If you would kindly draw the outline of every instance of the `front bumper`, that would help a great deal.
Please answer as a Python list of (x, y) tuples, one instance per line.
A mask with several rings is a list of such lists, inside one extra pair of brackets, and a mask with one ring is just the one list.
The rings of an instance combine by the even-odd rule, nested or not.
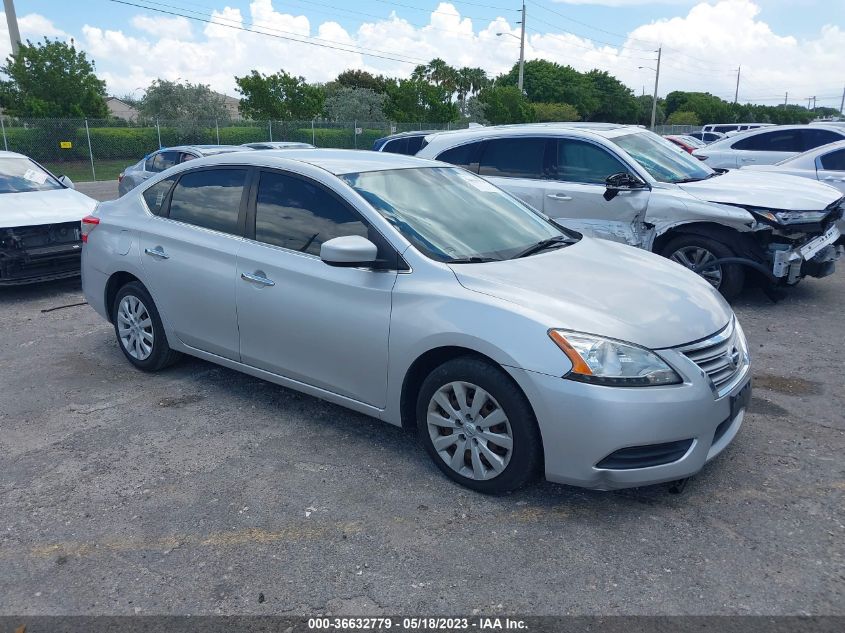
[(80, 276), (80, 258), (81, 242), (75, 243), (48, 245), (24, 250), (4, 251), (0, 256), (0, 286), (20, 285)]
[[(510, 374), (524, 390), (534, 409), (543, 441), (546, 478), (550, 481), (603, 490), (649, 485), (686, 478), (700, 471), (705, 464), (723, 451), (740, 430), (745, 414), (745, 407), (732, 411), (731, 403), (751, 381), (748, 370), (729, 392), (720, 397), (714, 394), (708, 381), (700, 376), (679, 385), (642, 388), (620, 388), (592, 385), (520, 369), (509, 368)], [(683, 456), (670, 463), (640, 468), (611, 469), (596, 466), (605, 458), (622, 449), (678, 442), (693, 440)], [(744, 402), (750, 397), (750, 392), (743, 392)]]
[(842, 237), (841, 233), (837, 225), (833, 224), (823, 233), (812, 238), (797, 246), (791, 248), (782, 244), (774, 247), (772, 272), (774, 276), (787, 285), (793, 285), (805, 276), (819, 278), (827, 276), (833, 273), (835, 269), (835, 263), (841, 255), (842, 247), (837, 245)]

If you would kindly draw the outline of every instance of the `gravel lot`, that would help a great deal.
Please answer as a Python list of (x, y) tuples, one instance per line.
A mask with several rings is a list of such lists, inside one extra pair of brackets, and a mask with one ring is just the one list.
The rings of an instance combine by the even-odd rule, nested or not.
[(0, 291), (0, 384), (0, 614), (400, 613), (645, 614), (845, 614), (845, 495), (843, 358), (845, 335), (845, 273), (801, 284), (775, 306), (757, 292), (749, 292), (735, 306), (755, 354), (755, 393), (747, 423), (732, 446), (693, 480), (680, 496), (661, 486), (605, 494), (545, 483), (503, 498), (483, 497), (446, 481), (415, 441), (401, 430), (298, 393), (191, 358), (162, 373), (150, 376), (136, 371), (121, 357), (111, 327), (85, 305), (45, 311), (83, 301), (78, 280)]

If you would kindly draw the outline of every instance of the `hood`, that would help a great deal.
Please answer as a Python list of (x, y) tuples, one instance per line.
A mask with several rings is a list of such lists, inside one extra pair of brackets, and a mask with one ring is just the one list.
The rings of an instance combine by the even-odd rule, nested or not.
[(584, 237), (579, 243), (544, 253), (519, 259), (479, 264), (451, 265), (456, 277), (465, 288), (524, 306), (543, 315), (550, 328), (565, 328), (627, 341), (653, 349), (672, 347), (704, 338), (722, 329), (730, 320), (732, 311), (720, 294), (702, 278), (680, 265), (646, 251), (613, 242)]
[(95, 209), (97, 201), (73, 189), (58, 189), (45, 191), (0, 194), (0, 227), (31, 226), (45, 224), (79, 221)]
[(684, 191), (702, 200), (718, 203), (774, 209), (804, 211), (823, 210), (842, 196), (841, 192), (830, 186), (804, 178), (777, 173), (773, 174), (742, 169), (735, 170), (701, 181), (679, 184)]

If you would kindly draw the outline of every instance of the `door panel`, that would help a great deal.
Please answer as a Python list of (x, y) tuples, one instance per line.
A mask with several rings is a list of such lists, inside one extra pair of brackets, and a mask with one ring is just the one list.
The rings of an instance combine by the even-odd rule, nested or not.
[(645, 228), (642, 221), (645, 215), (650, 195), (649, 189), (620, 192), (610, 200), (605, 199), (606, 187), (604, 183), (607, 177), (615, 173), (630, 172), (627, 166), (605, 149), (591, 143), (573, 139), (558, 139), (552, 171), (552, 179), (546, 181), (543, 210), (548, 216), (561, 221), (564, 225), (592, 236), (637, 246), (643, 246)]
[[(241, 250), (237, 262), (237, 300), (241, 358), (244, 363), (382, 408), (386, 405), (387, 360), (391, 305), (391, 294), (397, 272), (335, 267), (325, 264), (319, 258), (247, 240)], [(274, 285), (245, 279), (241, 275), (263, 277)]]
[(238, 360), (238, 342), (235, 303), (235, 279), (236, 257), (243, 240), (240, 234), (245, 206), (244, 187), (248, 170), (219, 168), (189, 171), (182, 174), (161, 211), (167, 217), (149, 217), (140, 234), (141, 256), (148, 286), (159, 310), (176, 336), (187, 345), (234, 360)]

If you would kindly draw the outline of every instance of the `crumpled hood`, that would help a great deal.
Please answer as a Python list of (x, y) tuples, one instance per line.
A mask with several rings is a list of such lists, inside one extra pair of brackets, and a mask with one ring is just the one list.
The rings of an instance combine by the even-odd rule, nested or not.
[(73, 189), (57, 189), (48, 191), (0, 194), (0, 227), (31, 226), (45, 224), (79, 221), (95, 209), (97, 201)]
[(570, 329), (628, 341), (653, 349), (672, 347), (707, 337), (724, 327), (730, 320), (732, 311), (720, 294), (698, 275), (667, 259), (640, 249), (608, 241), (584, 237), (579, 243), (544, 253), (519, 259), (479, 264), (451, 265), (459, 282), (466, 288), (524, 306), (547, 316), (548, 326)]
[(688, 193), (702, 200), (719, 203), (744, 206), (751, 206), (771, 209), (807, 211), (822, 210), (841, 197), (841, 193), (833, 187), (801, 177), (744, 170), (731, 170), (729, 172), (701, 181), (677, 185)]

